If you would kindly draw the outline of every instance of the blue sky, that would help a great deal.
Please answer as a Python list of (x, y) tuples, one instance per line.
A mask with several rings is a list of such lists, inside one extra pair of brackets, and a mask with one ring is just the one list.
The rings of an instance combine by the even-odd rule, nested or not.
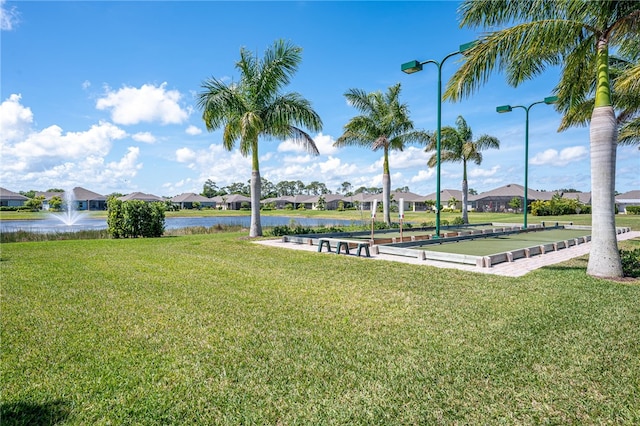
[[(0, 116), (2, 163), (0, 185), (14, 191), (80, 186), (103, 194), (139, 191), (167, 196), (200, 191), (208, 178), (221, 187), (250, 179), (250, 159), (221, 148), (221, 131), (207, 132), (194, 99), (203, 81), (211, 76), (229, 81), (239, 76), (234, 66), (242, 46), (260, 55), (277, 39), (285, 39), (303, 48), (303, 60), (287, 91), (297, 91), (310, 100), (324, 122), (322, 133), (313, 136), (322, 154), (311, 157), (287, 141), (260, 141), (261, 175), (274, 183), (284, 180), (323, 181), (334, 193), (345, 180), (355, 187), (381, 187), (382, 154), (359, 148), (335, 149), (332, 145), (356, 111), (346, 103), (343, 94), (351, 88), (382, 92), (395, 83), (402, 83), (401, 100), (408, 104), (417, 129), (436, 130), (437, 68), (427, 64), (422, 72), (410, 75), (402, 74), (400, 64), (412, 60), (440, 59), (480, 34), (458, 27), (456, 10), (460, 2), (185, 2), (2, 1)], [(480, 192), (506, 184), (524, 182), (525, 111), (519, 108), (508, 114), (496, 114), (496, 105), (528, 105), (552, 94), (558, 71), (552, 70), (514, 89), (498, 73), (472, 97), (460, 103), (443, 103), (442, 125), (454, 125), (457, 115), (463, 115), (477, 137), (485, 133), (499, 138), (501, 149), (485, 151), (483, 164), (469, 166), (469, 186)], [(539, 189), (573, 188), (590, 191), (589, 138), (587, 127), (556, 133), (561, 116), (544, 103), (531, 108), (529, 140), (529, 187)], [(436, 191), (435, 170), (426, 166), (430, 153), (415, 145), (393, 153), (390, 159), (392, 189), (407, 186), (413, 192), (425, 195)], [(615, 190), (622, 192), (640, 188), (638, 147), (619, 147)], [(460, 189), (463, 165), (443, 162), (441, 188)], [(443, 84), (456, 69), (456, 56), (443, 65)]]

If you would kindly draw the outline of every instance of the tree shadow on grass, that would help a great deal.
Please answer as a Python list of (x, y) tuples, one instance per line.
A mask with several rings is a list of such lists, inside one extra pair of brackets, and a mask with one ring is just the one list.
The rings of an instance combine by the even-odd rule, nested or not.
[(5, 426), (30, 425), (36, 426), (47, 425), (55, 425), (65, 421), (69, 416), (71, 410), (66, 402), (62, 401), (53, 401), (42, 403), (23, 402), (3, 403), (0, 406), (0, 425)]

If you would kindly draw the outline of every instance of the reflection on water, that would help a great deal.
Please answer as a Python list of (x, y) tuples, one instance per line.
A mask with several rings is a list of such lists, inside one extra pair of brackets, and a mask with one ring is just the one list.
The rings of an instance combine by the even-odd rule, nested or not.
[[(106, 219), (99, 219), (83, 218), (77, 221), (72, 225), (67, 225), (51, 217), (50, 219), (34, 220), (0, 220), (0, 232), (8, 232), (25, 231), (43, 233), (68, 232), (74, 232), (86, 230), (98, 230), (107, 228)], [(236, 225), (246, 227), (250, 227), (250, 216), (224, 216), (220, 217), (165, 218), (165, 229), (176, 229), (199, 226), (208, 227), (219, 225)], [(311, 218), (301, 218), (281, 216), (261, 216), (261, 223), (263, 227), (290, 225), (293, 222), (298, 225), (311, 227), (322, 226), (335, 226), (358, 225), (363, 222), (350, 220)]]

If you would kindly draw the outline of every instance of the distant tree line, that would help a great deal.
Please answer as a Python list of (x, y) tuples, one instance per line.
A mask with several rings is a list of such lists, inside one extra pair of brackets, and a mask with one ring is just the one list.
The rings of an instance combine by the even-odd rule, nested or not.
[[(299, 180), (281, 181), (275, 184), (261, 177), (261, 199), (280, 197), (285, 196), (308, 195), (322, 195), (334, 193), (324, 182), (313, 181), (307, 184)], [(204, 183), (201, 195), (210, 198), (217, 196), (221, 196), (234, 194), (238, 194), (246, 196), (250, 196), (250, 180), (245, 183), (239, 182), (235, 182), (223, 187), (219, 187), (213, 180), (209, 179)], [(382, 187), (367, 187), (363, 186), (354, 189), (351, 183), (345, 181), (336, 189), (335, 194), (341, 194), (347, 196), (356, 195), (361, 193), (366, 194), (378, 194), (382, 193)], [(404, 186), (396, 189), (397, 192), (409, 192), (409, 186)]]

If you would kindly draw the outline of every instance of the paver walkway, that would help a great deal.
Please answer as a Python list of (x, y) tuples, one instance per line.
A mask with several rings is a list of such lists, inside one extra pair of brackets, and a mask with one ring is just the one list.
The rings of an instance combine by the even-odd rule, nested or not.
[[(370, 258), (361, 258), (365, 260), (384, 260), (408, 263), (420, 265), (427, 265), (436, 267), (462, 270), (481, 273), (515, 277), (522, 276), (531, 271), (542, 267), (555, 264), (566, 261), (573, 258), (588, 254), (592, 243), (588, 242), (565, 249), (531, 257), (518, 259), (512, 262), (506, 262), (498, 264), (489, 268), (478, 267), (478, 266), (430, 260), (421, 260), (414, 258), (384, 254), (372, 254)], [(276, 240), (265, 240), (257, 241), (257, 243), (274, 247), (312, 251), (317, 252), (317, 246), (285, 242), (280, 239)], [(640, 238), (640, 231), (625, 232), (627, 233), (618, 234), (618, 241), (626, 240), (636, 238)]]

